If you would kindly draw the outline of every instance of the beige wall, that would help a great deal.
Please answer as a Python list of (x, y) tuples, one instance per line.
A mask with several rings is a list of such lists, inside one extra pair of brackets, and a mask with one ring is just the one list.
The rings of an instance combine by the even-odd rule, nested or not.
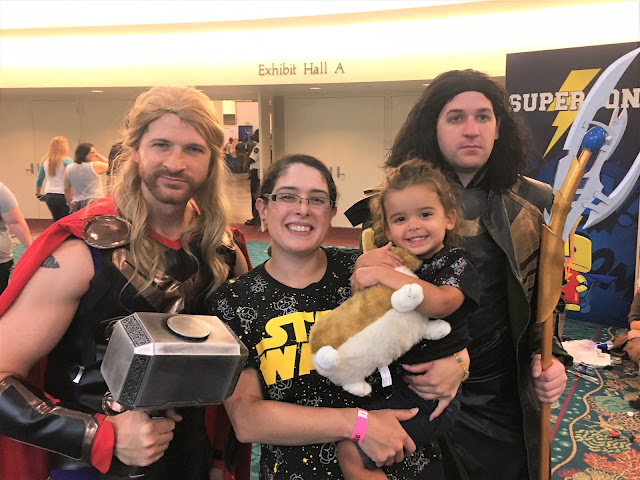
[(50, 214), (45, 204), (35, 199), (35, 183), (40, 160), (47, 151), (51, 138), (60, 135), (68, 138), (71, 158), (77, 145), (83, 142), (89, 142), (94, 144), (98, 152), (106, 156), (112, 144), (119, 140), (124, 115), (129, 105), (128, 100), (110, 100), (106, 101), (43, 99), (33, 100), (9, 100), (0, 98), (0, 152), (2, 152), (0, 178), (15, 194), (25, 218), (50, 218)]
[(344, 215), (346, 209), (361, 198), (365, 189), (382, 181), (382, 167), (388, 150), (395, 136), (417, 96), (395, 95), (380, 95), (378, 96), (355, 96), (328, 98), (285, 98), (284, 117), (285, 128), (284, 153), (303, 153), (315, 156), (327, 164), (332, 171), (339, 191), (338, 213), (333, 222), (335, 226), (348, 227), (352, 226)]
[[(399, 95), (388, 94), (373, 96), (346, 96), (327, 98), (303, 97), (284, 97), (283, 119), (274, 125), (274, 137), (283, 139), (280, 153), (299, 152), (315, 155), (337, 171), (338, 166), (343, 176), (336, 178), (340, 194), (339, 213), (334, 223), (338, 226), (350, 226), (342, 212), (361, 196), (365, 188), (380, 181), (381, 169), (385, 154), (417, 95)], [(50, 139), (54, 136), (63, 135), (69, 139), (71, 155), (79, 142), (92, 142), (99, 152), (106, 156), (112, 144), (119, 140), (124, 115), (131, 100), (68, 100), (50, 99), (28, 100), (0, 98), (0, 150), (2, 154), (0, 179), (15, 193), (26, 218), (51, 218), (46, 205), (34, 197), (37, 170), (40, 160), (47, 150)], [(268, 109), (269, 99), (263, 97), (264, 110)], [(268, 167), (268, 155), (265, 156), (264, 168)], [(263, 151), (269, 151), (269, 145), (263, 144)], [(264, 112), (266, 121), (269, 112)]]

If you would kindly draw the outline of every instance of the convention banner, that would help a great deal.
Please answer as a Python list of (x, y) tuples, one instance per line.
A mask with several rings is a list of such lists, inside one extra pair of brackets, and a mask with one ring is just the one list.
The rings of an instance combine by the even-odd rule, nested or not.
[(565, 283), (563, 290), (568, 318), (615, 326), (627, 326), (627, 316), (633, 296), (637, 253), (640, 157), (640, 43), (622, 44), (509, 54), (506, 61), (506, 86), (513, 109), (521, 115), (530, 130), (538, 155), (532, 161), (528, 175), (548, 183), (558, 191), (566, 174), (571, 157), (578, 154), (584, 133), (594, 126), (601, 126), (607, 131), (607, 141), (597, 156), (593, 155), (586, 168), (587, 172), (574, 199), (565, 232)]

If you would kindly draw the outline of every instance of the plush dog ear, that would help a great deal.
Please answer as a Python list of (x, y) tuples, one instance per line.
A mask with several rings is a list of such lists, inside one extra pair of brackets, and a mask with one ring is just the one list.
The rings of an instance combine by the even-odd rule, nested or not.
[(362, 238), (361, 236), (362, 242), (363, 252), (367, 252), (375, 249), (374, 236), (374, 232), (372, 228), (366, 228), (362, 233)]

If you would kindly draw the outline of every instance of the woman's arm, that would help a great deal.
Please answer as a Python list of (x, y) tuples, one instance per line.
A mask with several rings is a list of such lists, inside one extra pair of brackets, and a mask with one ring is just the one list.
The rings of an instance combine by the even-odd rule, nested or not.
[(73, 191), (70, 183), (68, 177), (68, 170), (69, 169), (65, 168), (63, 176), (64, 192), (65, 198), (68, 205), (72, 205), (71, 204), (73, 200)]
[[(245, 443), (260, 443), (295, 446), (336, 441), (350, 439), (356, 422), (356, 408), (324, 408), (304, 406), (263, 399), (260, 387), (258, 372), (254, 369), (250, 368), (243, 371), (233, 394), (224, 404), (239, 441)], [(390, 464), (402, 460), (406, 455), (415, 452), (415, 445), (399, 423), (413, 417), (418, 410), (380, 410), (370, 412), (365, 436), (361, 446), (370, 457), (381, 464)]]
[(100, 154), (96, 154), (96, 159), (92, 163), (92, 167), (95, 174), (98, 175), (103, 174), (107, 172), (109, 168), (109, 163), (108, 159)]
[(36, 180), (36, 195), (40, 195), (42, 185), (44, 181), (45, 177), (45, 173), (43, 163), (41, 163), (38, 172)]

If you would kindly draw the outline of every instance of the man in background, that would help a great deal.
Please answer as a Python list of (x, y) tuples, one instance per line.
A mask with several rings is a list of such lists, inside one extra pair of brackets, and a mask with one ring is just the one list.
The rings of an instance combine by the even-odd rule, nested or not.
[(249, 155), (249, 175), (251, 196), (252, 218), (246, 221), (244, 225), (255, 226), (259, 226), (260, 224), (259, 214), (255, 206), (256, 200), (258, 198), (260, 186), (259, 174), (260, 170), (260, 158), (259, 137), (259, 129), (257, 129), (251, 137), (252, 143), (254, 145)]

